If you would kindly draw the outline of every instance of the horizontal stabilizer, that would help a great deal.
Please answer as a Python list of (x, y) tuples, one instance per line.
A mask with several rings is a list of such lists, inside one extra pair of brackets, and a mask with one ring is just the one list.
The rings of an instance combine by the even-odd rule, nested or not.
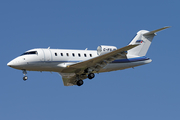
[(146, 35), (151, 35), (155, 34), (155, 33), (160, 31), (171, 27), (172, 26), (166, 26), (168, 27), (164, 27), (153, 31), (148, 32), (142, 35), (148, 36)]

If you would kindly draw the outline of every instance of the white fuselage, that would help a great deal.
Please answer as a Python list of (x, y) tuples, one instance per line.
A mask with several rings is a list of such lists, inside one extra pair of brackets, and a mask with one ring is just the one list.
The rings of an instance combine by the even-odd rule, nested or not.
[[(33, 71), (46, 71), (59, 72), (63, 72), (63, 69), (70, 65), (80, 62), (97, 57), (98, 56), (97, 51), (93, 50), (79, 50), (59, 49), (42, 49), (38, 48), (40, 49), (33, 49), (26, 52), (20, 56), (14, 59), (8, 63), (8, 66), (15, 68), (15, 69)], [(146, 57), (130, 56), (127, 55), (127, 59), (117, 59), (112, 62), (108, 64), (104, 67), (98, 71), (98, 73), (103, 72), (107, 72), (111, 71), (120, 70), (146, 64), (151, 62), (152, 60)]]

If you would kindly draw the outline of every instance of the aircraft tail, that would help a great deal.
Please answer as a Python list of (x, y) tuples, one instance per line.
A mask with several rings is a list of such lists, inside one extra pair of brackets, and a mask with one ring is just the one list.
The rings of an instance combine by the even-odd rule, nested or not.
[(130, 43), (129, 45), (139, 44), (138, 46), (128, 51), (128, 54), (135, 56), (145, 56), (150, 46), (153, 39), (156, 34), (155, 33), (165, 29), (170, 27), (164, 27), (153, 31), (141, 30), (138, 32), (137, 33), (137, 34)]

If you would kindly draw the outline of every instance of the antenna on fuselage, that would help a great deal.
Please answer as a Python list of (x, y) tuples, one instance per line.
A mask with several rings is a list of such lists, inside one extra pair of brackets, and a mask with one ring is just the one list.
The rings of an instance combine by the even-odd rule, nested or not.
[(50, 49), (50, 46), (47, 48)]
[(84, 49), (87, 50), (89, 48)]

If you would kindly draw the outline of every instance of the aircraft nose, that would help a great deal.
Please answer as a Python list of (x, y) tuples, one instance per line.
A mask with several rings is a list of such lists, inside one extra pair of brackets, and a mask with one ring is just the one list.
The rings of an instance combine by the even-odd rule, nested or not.
[(7, 66), (12, 67), (13, 65), (13, 61), (11, 61), (7, 63)]
[(16, 58), (12, 60), (8, 63), (7, 62), (7, 66), (14, 68), (19, 67), (21, 64), (21, 62), (18, 56), (17, 58)]
[(23, 69), (25, 65), (26, 67), (27, 63), (27, 62), (24, 61), (24, 58), (20, 57), (18, 57), (12, 60), (8, 63), (7, 62), (7, 66), (17, 69)]

